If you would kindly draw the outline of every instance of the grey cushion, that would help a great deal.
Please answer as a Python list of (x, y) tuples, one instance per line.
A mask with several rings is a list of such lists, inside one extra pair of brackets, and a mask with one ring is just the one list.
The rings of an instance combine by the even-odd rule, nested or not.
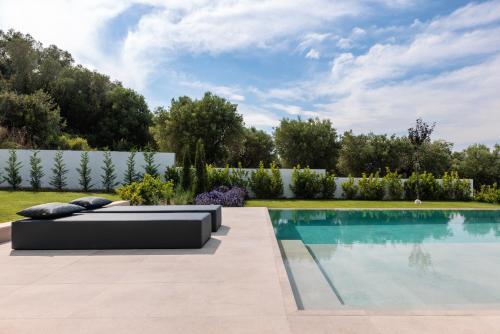
[(108, 199), (100, 197), (83, 197), (74, 200), (69, 203), (71, 204), (78, 205), (83, 207), (87, 209), (95, 209), (100, 208), (111, 203), (112, 203), (112, 201)]
[(49, 203), (38, 205), (28, 208), (22, 210), (16, 213), (22, 216), (32, 218), (45, 219), (61, 217), (69, 216), (77, 212), (83, 211), (85, 208), (81, 206), (77, 205), (64, 203), (55, 202), (53, 203)]

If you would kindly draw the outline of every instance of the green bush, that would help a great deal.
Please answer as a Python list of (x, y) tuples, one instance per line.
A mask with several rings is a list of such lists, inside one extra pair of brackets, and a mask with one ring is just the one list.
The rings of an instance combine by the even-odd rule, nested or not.
[(205, 151), (203, 142), (200, 138), (196, 143), (195, 162), (195, 176), (196, 174), (194, 189), (194, 194), (200, 194), (206, 192), (208, 186), (206, 166), (205, 157)]
[(293, 168), (292, 177), (292, 182), (290, 188), (294, 194), (296, 198), (309, 199), (320, 197), (322, 189), (321, 175), (313, 171), (308, 167), (301, 169), (300, 165)]
[(67, 179), (66, 174), (69, 173), (63, 158), (63, 151), (57, 151), (55, 155), (53, 168), (51, 169), (52, 173), (52, 176), (49, 183), (52, 186), (57, 190), (60, 191), (67, 185), (66, 180)]
[(143, 156), (145, 163), (145, 165), (143, 165), (144, 171), (144, 173), (156, 177), (159, 175), (158, 171), (159, 165), (155, 164), (155, 160), (156, 152), (150, 151), (145, 151), (144, 153), (143, 151)]
[(22, 163), (17, 159), (17, 154), (16, 150), (9, 150), (9, 156), (7, 161), (7, 165), (4, 169), (6, 174), (3, 178), (3, 181), (7, 182), (12, 188), (14, 191), (18, 188), (22, 181), (21, 174), (20, 176), (20, 171), (22, 167)]
[(172, 181), (162, 182), (159, 177), (154, 177), (148, 174), (145, 174), (143, 180), (139, 182), (132, 182), (131, 184), (120, 187), (116, 191), (123, 200), (129, 200), (132, 205), (156, 205), (165, 203), (169, 205), (174, 193), (174, 185)]
[(242, 164), (238, 162), (238, 168), (233, 168), (231, 169), (230, 178), (230, 182), (232, 187), (239, 187), (245, 189), (247, 188), (249, 183), (248, 180), (248, 171), (242, 169)]
[[(442, 193), (441, 186), (436, 180), (432, 173), (427, 172), (419, 173), (419, 195), (420, 199), (425, 200), (432, 200), (439, 199)], [(417, 199), (417, 176), (415, 172), (413, 172), (404, 185), (405, 193), (405, 197), (410, 200)]]
[(324, 199), (333, 199), (335, 196), (336, 187), (335, 176), (334, 174), (328, 174), (328, 173), (321, 177), (321, 197)]
[(179, 172), (175, 166), (168, 166), (165, 170), (164, 177), (165, 181), (171, 181), (173, 182), (175, 186), (179, 185), (180, 177)]
[(357, 197), (359, 187), (355, 184), (355, 182), (354, 178), (350, 175), (349, 174), (348, 178), (349, 179), (341, 184), (341, 185), (343, 192), (343, 197), (346, 199), (353, 199)]
[(111, 192), (111, 191), (118, 183), (116, 182), (116, 178), (115, 167), (112, 160), (110, 151), (105, 151), (103, 157), (103, 165), (101, 168), (103, 172), (101, 176), (102, 184), (106, 192)]
[(217, 168), (212, 165), (206, 165), (207, 176), (207, 180), (208, 190), (210, 191), (218, 187), (222, 186), (231, 187), (231, 179), (228, 165), (224, 168)]
[(449, 172), (451, 173), (445, 172), (442, 178), (442, 188), (441, 199), (448, 200), (471, 200), (471, 188), (468, 180), (461, 180), (459, 177), (458, 172), (454, 171)]
[(385, 193), (385, 184), (384, 179), (379, 177), (379, 173), (378, 172), (374, 174), (372, 173), (367, 177), (366, 173), (363, 173), (361, 179), (358, 183), (360, 194), (361, 199), (370, 200), (383, 200)]
[(186, 191), (190, 191), (192, 187), (192, 178), (193, 178), (191, 166), (192, 166), (190, 158), (190, 150), (188, 145), (184, 148), (182, 164), (181, 185), (183, 190)]
[(475, 194), (475, 198), (477, 201), (491, 203), (499, 203), (500, 205), (500, 187), (498, 187), (497, 183), (495, 183), (491, 185), (482, 185), (480, 189), (480, 191)]
[(250, 180), (250, 186), (251, 190), (255, 193), (256, 198), (265, 199), (280, 198), (283, 194), (283, 184), (280, 172), (275, 162), (271, 162), (270, 170), (265, 170), (263, 162), (260, 161), (259, 168), (251, 173)]
[(64, 134), (59, 137), (58, 144), (58, 148), (61, 150), (65, 150), (88, 151), (92, 150), (92, 149), (85, 138), (80, 137), (76, 136), (71, 136), (67, 134)]
[(39, 191), (41, 187), (41, 180), (45, 174), (42, 167), (41, 162), (41, 158), (37, 155), (41, 152), (37, 151), (33, 151), (31, 156), (30, 157), (30, 183), (33, 191)]
[(400, 200), (402, 199), (404, 194), (404, 190), (403, 183), (401, 179), (401, 175), (398, 174), (397, 171), (391, 172), (390, 168), (386, 168), (386, 174), (384, 177), (384, 181), (386, 186), (387, 192), (387, 194), (390, 200)]
[(137, 173), (135, 165), (135, 157), (136, 153), (135, 151), (131, 151), (127, 159), (126, 166), (126, 170), (124, 176), (124, 184), (129, 185), (127, 184), (131, 184), (134, 182), (138, 181), (139, 177), (138, 173)]
[(80, 167), (76, 169), (79, 174), (79, 183), (83, 192), (88, 192), (92, 186), (90, 174), (91, 174), (91, 169), (89, 166), (89, 159), (88, 152), (82, 152), (81, 154), (80, 163)]

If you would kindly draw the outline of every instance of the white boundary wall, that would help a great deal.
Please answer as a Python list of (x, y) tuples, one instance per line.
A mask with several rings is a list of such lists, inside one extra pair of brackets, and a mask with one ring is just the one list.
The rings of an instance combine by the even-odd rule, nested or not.
[[(79, 168), (80, 160), (82, 151), (63, 151), (63, 159), (68, 171), (66, 178), (67, 186), (64, 190), (78, 190), (82, 187), (79, 184), (79, 175), (76, 169)], [(102, 190), (102, 178), (101, 180), (103, 161), (103, 151), (89, 151), (89, 166), (91, 169), (91, 180), (92, 186), (91, 190)], [(41, 150), (38, 156), (42, 159), (41, 164), (45, 175), (42, 179), (42, 188), (53, 188), (49, 183), (52, 175), (51, 170), (54, 164), (54, 157), (57, 151), (55, 150)], [(32, 154), (32, 150), (16, 150), (18, 161), (22, 163), (21, 174), (22, 179), (21, 188), (30, 188), (30, 166), (29, 159)], [(124, 174), (126, 170), (126, 162), (131, 152), (125, 152), (111, 151), (111, 157), (115, 166), (116, 182), (122, 183)], [(155, 162), (159, 167), (159, 172), (162, 176), (167, 166), (171, 166), (175, 164), (175, 153), (156, 153), (155, 158)], [(9, 150), (4, 149), (0, 149), (0, 173), (5, 176), (5, 169), (9, 155)], [(136, 152), (135, 159), (136, 172), (143, 173), (144, 158), (142, 152)], [(4, 181), (0, 186), (5, 189), (10, 186)]]

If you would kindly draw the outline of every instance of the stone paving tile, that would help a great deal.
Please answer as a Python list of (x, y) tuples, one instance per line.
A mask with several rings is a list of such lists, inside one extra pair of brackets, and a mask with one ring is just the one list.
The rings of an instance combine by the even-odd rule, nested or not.
[(493, 310), (469, 316), (445, 315), (438, 316), (429, 311), (417, 316), (403, 313), (365, 312), (361, 310), (341, 310), (335, 315), (325, 312), (297, 311), (290, 294), (290, 289), (266, 210), (261, 208), (223, 208), (223, 226), (202, 249), (182, 250), (32, 251), (12, 251), (9, 244), (0, 244), (0, 334), (61, 334), (104, 334), (116, 332), (120, 334), (219, 333), (279, 334), (298, 333), (329, 334), (343, 333), (377, 334), (448, 333), (459, 334), (500, 333), (500, 317)]

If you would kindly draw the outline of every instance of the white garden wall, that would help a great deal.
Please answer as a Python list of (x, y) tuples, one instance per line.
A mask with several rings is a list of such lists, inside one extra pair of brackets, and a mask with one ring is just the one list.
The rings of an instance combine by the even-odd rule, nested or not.
[[(81, 188), (79, 184), (79, 175), (76, 169), (79, 168), (81, 151), (64, 151), (63, 158), (68, 170), (66, 175), (67, 185), (66, 189), (71, 190), (76, 190)], [(104, 151), (89, 151), (89, 166), (91, 169), (92, 190), (102, 190), (102, 178), (101, 180)], [(53, 150), (40, 150), (39, 157), (41, 157), (43, 170), (45, 175), (42, 180), (42, 188), (53, 188), (49, 183), (52, 174), (52, 168), (54, 164), (54, 157), (57, 151)], [(22, 162), (21, 175), (22, 179), (21, 188), (30, 188), (30, 166), (29, 159), (32, 154), (32, 150), (16, 150), (18, 161)], [(130, 152), (125, 152), (111, 151), (111, 157), (115, 167), (115, 172), (117, 177), (116, 181), (121, 183), (126, 169), (126, 162)], [(155, 156), (155, 161), (159, 166), (159, 171), (162, 176), (166, 167), (171, 166), (175, 164), (175, 153), (157, 153)], [(0, 173), (5, 174), (5, 169), (9, 155), (9, 150), (0, 149)], [(139, 173), (143, 173), (144, 159), (142, 152), (138, 152), (135, 156), (136, 170)], [(0, 187), (4, 188), (9, 187), (8, 183), (2, 182)]]

